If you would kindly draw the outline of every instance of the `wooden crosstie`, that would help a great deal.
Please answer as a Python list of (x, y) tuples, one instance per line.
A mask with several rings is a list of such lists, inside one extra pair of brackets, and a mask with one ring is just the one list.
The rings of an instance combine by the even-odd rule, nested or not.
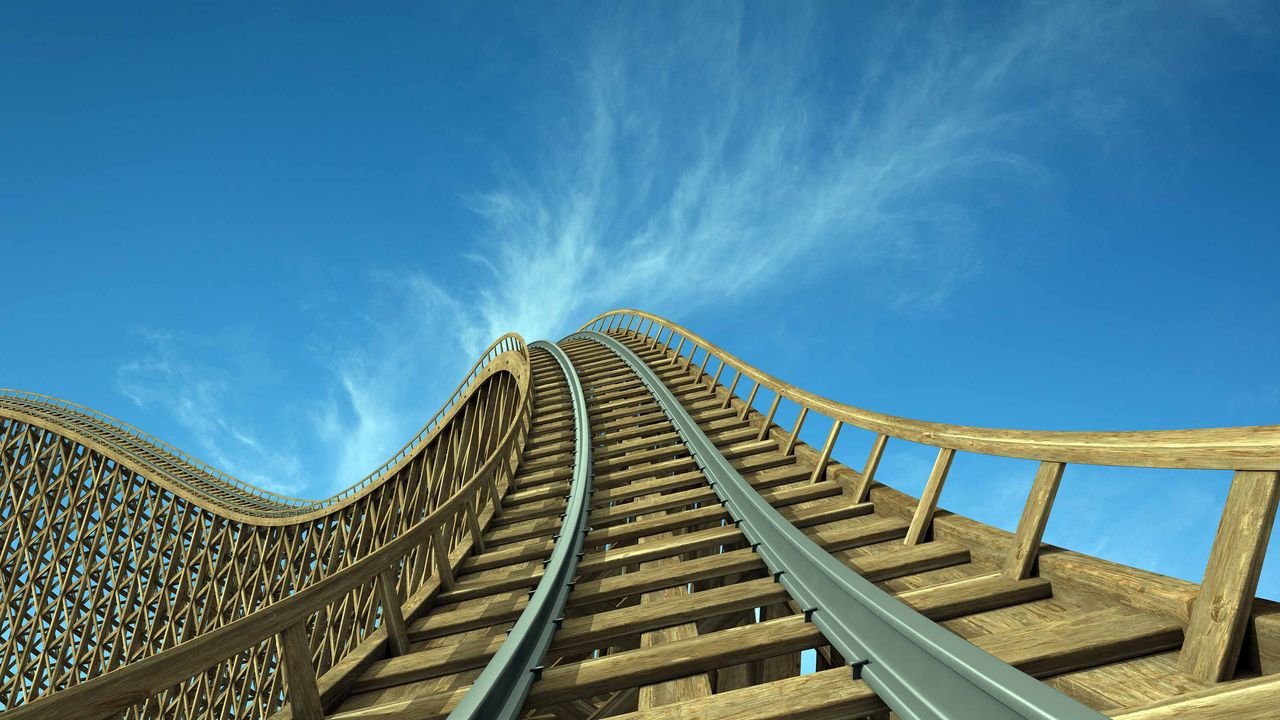
[[(344, 492), (319, 502), (290, 498), (255, 489), (117, 420), (62, 401), (6, 390), (0, 398), (0, 718), (430, 718), (645, 719), (888, 718), (937, 699), (939, 690), (913, 673), (882, 640), (910, 642), (975, 688), (1029, 687), (1041, 716), (1008, 703), (1009, 717), (1280, 718), (1280, 606), (1254, 596), (1280, 493), (1280, 426), (1174, 431), (1083, 433), (995, 430), (909, 420), (847, 406), (776, 379), (672, 321), (633, 309), (599, 315), (553, 349), (508, 334), (487, 350), (438, 414), (385, 465)], [(1076, 464), (1232, 470), (1234, 475), (1202, 584), (1185, 582), (1041, 543), (1062, 478)], [(938, 508), (955, 454), (978, 453), (1038, 461), (1019, 523), (1012, 534)], [(805, 570), (779, 548), (787, 536), (871, 590), (817, 601), (800, 589)], [(938, 455), (919, 499), (901, 493), (877, 473), (881, 458), (902, 441), (930, 445)], [(747, 496), (777, 520), (779, 533), (762, 533), (739, 501)], [(960, 666), (940, 648), (949, 643), (992, 665)], [(870, 451), (850, 468), (835, 451), (862, 440)], [(974, 718), (971, 708), (944, 705), (926, 717)], [(800, 656), (813, 650), (818, 670), (801, 675)], [(908, 691), (885, 693), (886, 668)], [(799, 439), (818, 422), (821, 447)], [(854, 618), (846, 635), (832, 631), (833, 621)], [(586, 529), (565, 527), (582, 511)]]

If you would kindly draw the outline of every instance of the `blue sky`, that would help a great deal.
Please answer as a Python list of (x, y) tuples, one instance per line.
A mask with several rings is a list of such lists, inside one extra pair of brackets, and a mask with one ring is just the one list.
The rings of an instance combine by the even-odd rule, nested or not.
[[(50, 393), (117, 415), (251, 482), (295, 495), (325, 496), (371, 471), (436, 409), (480, 350), (504, 330), (557, 339), (603, 309), (637, 305), (674, 318), (773, 373), (840, 400), (893, 414), (965, 424), (1042, 429), (1138, 429), (1280, 423), (1280, 202), (1280, 17), (1267, 3), (1073, 3), (1036, 4), (682, 4), (385, 6), (360, 16), (337, 4), (115, 10), (55, 3), (0, 8), (0, 385)], [(1182, 578), (1199, 578), (1226, 493), (1229, 473), (1068, 467), (1048, 540)], [(941, 504), (1010, 528), (1035, 471), (1029, 463), (960, 456)], [(923, 485), (933, 451), (903, 443), (891, 446), (880, 477), (913, 493)], [(837, 455), (859, 466), (870, 438), (846, 433)], [(1280, 598), (1275, 541), (1260, 592)]]

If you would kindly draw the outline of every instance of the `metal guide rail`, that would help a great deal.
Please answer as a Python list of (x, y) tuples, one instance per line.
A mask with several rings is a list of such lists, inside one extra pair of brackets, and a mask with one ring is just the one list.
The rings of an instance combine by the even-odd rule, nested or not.
[(497, 652), (449, 716), (449, 720), (515, 720), (519, 715), (529, 690), (541, 671), (542, 662), (554, 634), (563, 619), (564, 607), (574, 579), (587, 527), (592, 477), (592, 447), (585, 393), (571, 361), (559, 347), (546, 341), (529, 343), (528, 348), (539, 348), (551, 354), (564, 372), (570, 392), (574, 418), (575, 438), (574, 463), (567, 508), (550, 557), (545, 563), (544, 574), (530, 595), (530, 599)]
[(1101, 720), (1104, 716), (1001, 661), (917, 613), (824, 551), (763, 499), (718, 450), (669, 389), (641, 358), (614, 338), (595, 332), (578, 332), (565, 339), (590, 339), (611, 350), (634, 371), (667, 415), (726, 509), (775, 577), (833, 647), (851, 664), (854, 678), (862, 678), (893, 711), (906, 720), (987, 720), (1004, 719)]

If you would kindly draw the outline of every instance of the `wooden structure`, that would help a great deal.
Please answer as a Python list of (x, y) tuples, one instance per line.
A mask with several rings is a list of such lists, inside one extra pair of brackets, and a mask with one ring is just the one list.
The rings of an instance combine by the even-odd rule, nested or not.
[[(589, 338), (560, 342), (585, 396), (585, 410), (574, 412), (566, 369), (546, 351), (507, 335), (487, 351), (439, 414), (382, 468), (333, 499), (306, 502), (253, 489), (118, 421), (63, 402), (23, 393), (0, 394), (0, 718), (214, 717), (371, 719), (447, 717), (498, 654), (541, 581), (571, 501), (575, 432), (585, 421), (593, 476), (576, 578), (519, 715), (528, 718), (884, 718), (891, 708), (840, 656), (735, 522), (654, 394), (620, 358)], [(768, 375), (677, 324), (641, 311), (608, 312), (583, 326), (621, 341), (652, 370), (741, 477), (791, 524), (835, 559), (939, 626), (1089, 708), (1116, 718), (1276, 718), (1280, 710), (1280, 606), (1253, 596), (1280, 494), (1280, 430), (1278, 426), (1159, 432), (1081, 433), (993, 430), (893, 418), (814, 395)], [(1213, 468), (1235, 472), (1204, 579), (1197, 585), (1041, 544), (1062, 476), (1079, 463), (1167, 468)], [(1004, 532), (937, 507), (955, 454), (980, 453), (1039, 461), (1016, 532)], [(920, 500), (900, 493), (876, 476), (881, 459), (900, 440), (931, 445), (939, 453)], [(840, 462), (835, 444), (856, 442), (861, 433), (870, 453), (853, 468)], [(827, 422), (821, 448), (800, 441), (800, 431), (812, 422)], [(799, 656), (815, 649), (819, 671), (801, 676)]]

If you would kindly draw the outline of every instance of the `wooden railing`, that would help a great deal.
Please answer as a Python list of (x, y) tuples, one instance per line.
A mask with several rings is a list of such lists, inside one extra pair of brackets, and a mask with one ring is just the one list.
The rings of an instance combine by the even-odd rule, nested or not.
[[(310, 632), (330, 632), (331, 627), (312, 628), (317, 615), (362, 588), (372, 586), (377, 594), (381, 623), (352, 654), (372, 659), (384, 651), (392, 655), (407, 653), (409, 645), (404, 617), (406, 605), (411, 614), (430, 601), (438, 591), (452, 587), (454, 568), (480, 540), (481, 527), (500, 505), (500, 499), (511, 486), (533, 406), (527, 393), (519, 422), (510, 426), (493, 452), (460, 489), (416, 525), (356, 563), (268, 607), (163, 652), (2, 714), (5, 720), (94, 720), (113, 717), (165, 690), (212, 671), (246, 651), (273, 640), (277, 643), (289, 710), (296, 720), (322, 720), (326, 703), (335, 700), (342, 673), (328, 683), (328, 698), (322, 693), (311, 654)], [(412, 577), (425, 579), (406, 601), (401, 592)], [(265, 696), (258, 701), (274, 705), (275, 698)]]
[[(1043, 534), (1067, 463), (1162, 468), (1226, 469), (1236, 471), (1202, 584), (1190, 611), (1179, 665), (1186, 673), (1215, 682), (1231, 677), (1238, 661), (1280, 492), (1280, 425), (1190, 430), (1108, 432), (1029, 431), (981, 428), (913, 420), (862, 409), (808, 392), (764, 372), (674, 322), (643, 311), (624, 309), (598, 315), (580, 329), (638, 338), (671, 354), (669, 362), (694, 372), (696, 378), (713, 388), (724, 379), (728, 384), (722, 407), (739, 402), (741, 419), (752, 413), (761, 387), (775, 394), (759, 429), (759, 438), (778, 436), (786, 453), (795, 453), (801, 431), (814, 414), (831, 422), (811, 476), (814, 482), (827, 477), (835, 445), (843, 427), (849, 425), (875, 434), (862, 471), (845, 489), (855, 503), (867, 500), (890, 437), (936, 447), (937, 457), (923, 492), (915, 505), (905, 542), (916, 545), (928, 536), (941, 493), (956, 451), (1040, 461), (1024, 510), (1001, 563), (1003, 575), (1014, 580), (1029, 577), (1035, 570)], [(773, 425), (782, 401), (796, 405), (796, 421), (788, 432)], [(744, 398), (735, 395), (745, 379), (751, 385)]]
[[(343, 571), (410, 529), (447, 502), (498, 447), (499, 439), (527, 424), (530, 400), (528, 352), (518, 334), (497, 340), (474, 365), (439, 412), (381, 468), (338, 495), (300, 505), (277, 503), (270, 494), (246, 493), (156, 440), (68, 405), (9, 395), (0, 402), (0, 500), (14, 511), (0, 516), (0, 530), (28, 543), (2, 553), (8, 574), (0, 625), (0, 709), (22, 707), (168, 650), (250, 615)], [(246, 647), (237, 658), (128, 710), (126, 717), (186, 716), (261, 717), (279, 707), (282, 687), (275, 644)], [(381, 612), (377, 588), (360, 586), (316, 616), (325, 632), (313, 634), (308, 651), (313, 664), (323, 673), (340, 664), (392, 615)], [(436, 530), (440, 537), (412, 552), (410, 572), (397, 575), (400, 590), (408, 596), (420, 590), (435, 547), (456, 548), (473, 534), (465, 514)], [(488, 496), (478, 505), (492, 513)]]
[(294, 518), (301, 514), (325, 509), (355, 496), (381, 479), (425, 443), (452, 414), (476, 380), (482, 377), (489, 362), (507, 352), (523, 352), (523, 340), (518, 334), (508, 333), (493, 343), (476, 361), (445, 402), (420, 430), (378, 468), (330, 497), (311, 500), (283, 495), (245, 482), (121, 420), (96, 410), (62, 399), (28, 391), (0, 388), (0, 409), (31, 415), (37, 421), (50, 420), (91, 440), (97, 440), (141, 470), (147, 468), (149, 479), (203, 504), (253, 516)]

